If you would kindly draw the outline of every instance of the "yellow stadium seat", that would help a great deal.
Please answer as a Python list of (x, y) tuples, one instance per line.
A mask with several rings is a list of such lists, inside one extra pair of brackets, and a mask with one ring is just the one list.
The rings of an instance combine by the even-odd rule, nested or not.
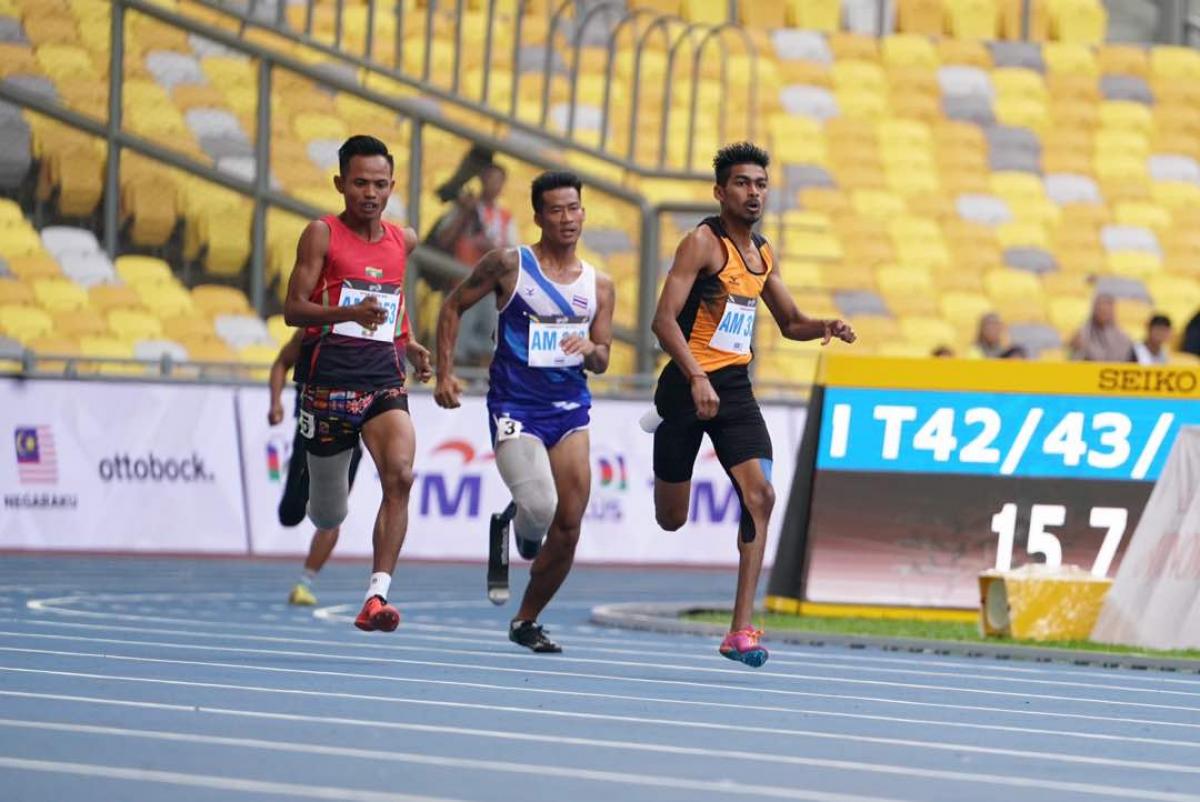
[(220, 285), (200, 285), (193, 288), (191, 292), (194, 305), (196, 310), (207, 316), (212, 317), (223, 314), (253, 314), (252, 310), (246, 297), (241, 291), (231, 287)]
[(1092, 286), (1091, 277), (1084, 274), (1063, 272), (1044, 273), (1041, 277), (1044, 293), (1049, 297), (1061, 296), (1068, 297), (1089, 297), (1092, 292)]
[(995, 39), (998, 29), (999, 15), (996, 0), (944, 0), (946, 31), (954, 37), (980, 39)]
[(729, 4), (724, 0), (683, 0), (682, 16), (689, 22), (716, 25), (729, 21)]
[(1165, 308), (1174, 304), (1179, 304), (1194, 309), (1200, 306), (1200, 280), (1191, 277), (1163, 274), (1151, 275), (1146, 281), (1146, 287), (1157, 305)]
[(1155, 202), (1172, 210), (1185, 209), (1194, 209), (1200, 206), (1200, 187), (1190, 182), (1154, 182), (1151, 186), (1151, 196)]
[[(790, 27), (824, 31), (834, 33), (840, 28), (841, 4), (827, 0), (785, 0), (786, 16), (786, 24)], [(753, 2), (740, 3), (743, 9), (749, 6), (770, 6), (778, 4)]]
[(958, 335), (957, 342), (964, 342), (974, 338), (980, 318), (993, 310), (993, 304), (990, 298), (979, 292), (953, 290), (944, 292), (938, 296), (940, 316), (955, 329)]
[(982, 43), (959, 38), (943, 38), (937, 42), (940, 63), (947, 65), (954, 65), (977, 66), (989, 70), (993, 65), (991, 53)]
[(0, 333), (24, 344), (36, 338), (46, 336), (52, 331), (53, 321), (49, 314), (45, 311), (37, 308), (21, 305), (6, 305), (0, 307)]
[(958, 339), (958, 334), (955, 327), (940, 318), (923, 316), (901, 318), (899, 324), (902, 336), (908, 342), (925, 347), (929, 350), (942, 345), (953, 345)]
[[(829, 34), (828, 39), (828, 44), (836, 62), (851, 60), (877, 61), (879, 56), (878, 39), (873, 36), (847, 32), (836, 31)], [(834, 5), (823, 0), (808, 0), (815, 3), (824, 2), (828, 5)]]
[(1159, 234), (1165, 233), (1172, 225), (1172, 218), (1168, 209), (1156, 203), (1131, 201), (1116, 203), (1114, 218), (1118, 224), (1142, 227), (1154, 229)]
[(1024, 96), (999, 97), (993, 106), (997, 120), (1005, 125), (1030, 129), (1036, 132), (1044, 131), (1048, 126), (1050, 119), (1047, 105), (1036, 98)]
[(884, 37), (881, 49), (881, 60), (885, 66), (891, 69), (916, 66), (934, 69), (939, 66), (938, 53), (928, 37), (909, 33), (903, 33)]
[[(1144, 153), (1119, 153), (1110, 151), (1103, 154), (1097, 153), (1093, 163), (1094, 172), (1104, 183), (1110, 180), (1117, 184), (1123, 184), (1127, 185), (1132, 181), (1140, 181), (1145, 182), (1147, 178), (1147, 168)], [(1105, 194), (1108, 195), (1108, 186), (1104, 186)]]
[(1106, 75), (1125, 75), (1145, 78), (1149, 77), (1150, 69), (1146, 49), (1137, 45), (1103, 44), (1097, 48), (1096, 59), (1101, 72)]
[(7, 257), (9, 270), (14, 277), (31, 282), (39, 279), (50, 278), (61, 276), (61, 269), (57, 262), (54, 258), (44, 253)]
[(80, 355), (80, 348), (77, 339), (58, 334), (33, 339), (25, 345), (38, 357), (36, 366), (39, 371), (64, 371), (67, 366), (66, 360), (57, 360), (45, 359), (49, 356), (76, 357)]
[(138, 255), (127, 255), (116, 258), (114, 265), (116, 273), (126, 284), (133, 285), (145, 283), (173, 283), (175, 279), (170, 267), (164, 260), (153, 257)]
[(217, 338), (212, 322), (207, 318), (194, 313), (168, 318), (162, 321), (163, 333), (171, 339), (183, 343), (189, 341), (212, 340)]
[(1049, 248), (1049, 243), (1045, 228), (1039, 222), (1017, 221), (997, 226), (997, 236), (1000, 243), (1004, 248), (1025, 247), (1031, 247), (1045, 249)]
[(908, 295), (934, 295), (934, 284), (931, 271), (925, 267), (902, 266), (887, 266), (879, 268), (876, 272), (876, 280), (879, 292), (885, 299)]
[(134, 288), (146, 309), (161, 320), (181, 315), (191, 314), (193, 310), (192, 296), (185, 288), (177, 283), (141, 283)]
[(15, 279), (0, 277), (0, 306), (11, 305), (27, 305), (32, 306), (36, 304), (36, 299), (31, 285)]
[[(106, 360), (128, 360), (134, 357), (133, 344), (113, 337), (85, 337), (80, 340), (79, 352), (81, 357), (89, 357)], [(95, 362), (84, 359), (78, 364), (79, 373), (98, 373), (108, 375), (137, 375), (145, 372), (144, 367), (136, 364), (111, 364), (103, 362)]]
[(898, 338), (900, 334), (899, 324), (893, 317), (871, 316), (855, 316), (850, 321), (857, 333), (860, 341), (869, 346), (878, 344)]
[(1162, 270), (1161, 258), (1157, 254), (1141, 251), (1118, 251), (1107, 253), (1105, 261), (1108, 272), (1117, 275), (1131, 278), (1144, 279)]
[(1144, 104), (1131, 101), (1108, 101), (1100, 104), (1100, 122), (1103, 127), (1110, 130), (1131, 131), (1147, 137), (1154, 132), (1154, 119), (1150, 108)]
[(0, 230), (0, 255), (6, 258), (36, 255), (43, 252), (40, 238), (34, 230), (26, 226), (8, 226)]
[(83, 288), (69, 279), (54, 278), (36, 280), (32, 286), (40, 307), (52, 312), (78, 310), (88, 306), (88, 296)]
[(76, 340), (84, 336), (102, 336), (108, 334), (107, 322), (101, 314), (92, 308), (78, 309), (52, 312), (53, 330), (56, 335), (72, 338)]
[(824, 212), (832, 214), (841, 214), (850, 211), (850, 202), (845, 193), (839, 189), (820, 187), (802, 189), (798, 194), (797, 198), (800, 208)]
[(162, 325), (158, 318), (146, 311), (123, 309), (117, 309), (108, 313), (107, 318), (110, 330), (117, 339), (130, 343), (140, 340), (160, 338), (162, 334)]
[(234, 363), (238, 361), (237, 354), (224, 342), (214, 339), (204, 339), (202, 340), (190, 340), (182, 343), (188, 351), (190, 361), (205, 363)]
[(1066, 42), (1050, 42), (1043, 45), (1042, 52), (1048, 73), (1055, 75), (1079, 75), (1091, 77), (1098, 77), (1100, 71), (1092, 50), (1087, 46), (1082, 44)]
[(861, 60), (844, 60), (835, 62), (830, 72), (833, 85), (836, 90), (860, 93), (868, 93), (883, 94), (888, 88), (886, 73), (880, 65), (873, 62)]
[(992, 83), (999, 97), (1032, 97), (1046, 102), (1048, 98), (1048, 90), (1042, 76), (1032, 69), (1015, 67), (996, 68), (991, 74)]
[(1151, 75), (1156, 79), (1165, 79), (1173, 81), (1188, 81), (1193, 82), (1200, 79), (1200, 53), (1193, 48), (1180, 46), (1156, 46), (1150, 49), (1149, 62)]
[(1008, 201), (1011, 206), (1017, 205), (1021, 202), (1028, 200), (1041, 200), (1045, 198), (1045, 189), (1040, 177), (1034, 174), (1014, 171), (999, 171), (992, 174), (989, 180), (989, 184), (992, 192)]
[(1049, 6), (1052, 37), (1062, 42), (1089, 45), (1099, 44), (1105, 41), (1108, 17), (1106, 9), (1100, 0), (1054, 0)]
[(343, 140), (350, 134), (345, 122), (337, 116), (317, 113), (299, 113), (293, 119), (293, 129), (300, 140), (306, 142), (320, 139)]
[(36, 48), (36, 58), (46, 76), (56, 80), (71, 77), (88, 77), (106, 70), (98, 70), (88, 51), (76, 45), (66, 44), (46, 44)]
[(885, 220), (904, 213), (906, 209), (906, 203), (902, 197), (893, 193), (885, 191), (868, 189), (861, 189), (851, 192), (852, 204), (856, 212), (867, 217)]
[(987, 294), (993, 301), (1022, 300), (1027, 303), (1040, 304), (1043, 294), (1041, 283), (1036, 275), (1023, 271), (1007, 268), (989, 271), (984, 277), (984, 284)]
[(897, 7), (897, 27), (901, 32), (931, 36), (941, 35), (944, 30), (942, 0), (898, 0)]
[(132, 287), (118, 284), (102, 284), (94, 286), (89, 289), (89, 299), (91, 307), (104, 315), (115, 309), (141, 309), (141, 300)]
[(1100, 118), (1099, 104), (1087, 101), (1063, 100), (1050, 104), (1050, 113), (1054, 126), (1054, 134), (1056, 138), (1063, 138), (1087, 136), (1089, 129), (1098, 127)]
[(824, 260), (841, 260), (844, 255), (842, 247), (838, 239), (832, 234), (821, 232), (791, 233), (788, 238), (788, 250), (790, 255), (799, 259)]

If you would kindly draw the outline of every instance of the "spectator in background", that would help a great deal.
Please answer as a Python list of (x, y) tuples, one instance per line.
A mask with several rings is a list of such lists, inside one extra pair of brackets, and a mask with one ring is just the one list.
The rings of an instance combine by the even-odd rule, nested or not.
[(1169, 348), (1168, 344), (1173, 336), (1173, 328), (1170, 318), (1162, 314), (1156, 314), (1148, 320), (1146, 336), (1144, 341), (1134, 344), (1133, 349), (1136, 361), (1142, 365), (1155, 365), (1168, 363), (1170, 359)]
[(934, 348), (931, 352), (931, 356), (937, 358), (954, 358), (956, 355), (953, 349), (946, 345), (942, 344)]
[(1133, 342), (1118, 326), (1115, 319), (1115, 301), (1112, 295), (1105, 293), (1095, 295), (1090, 319), (1072, 336), (1069, 346), (1072, 359), (1082, 361), (1113, 362), (1130, 362), (1133, 358)]
[(1187, 324), (1184, 331), (1182, 344), (1180, 350), (1200, 357), (1200, 312), (1197, 312)]
[(976, 338), (969, 352), (969, 357), (979, 359), (997, 358), (1002, 359), (1025, 359), (1028, 355), (1023, 347), (1009, 344), (1006, 327), (1001, 317), (996, 313), (987, 313), (980, 318)]
[[(454, 257), (467, 268), (473, 267), (488, 251), (500, 248), (516, 247), (520, 239), (512, 213), (500, 204), (499, 199), (506, 182), (507, 172), (498, 164), (488, 162), (479, 168), (480, 191), (478, 197), (464, 186), (460, 190), (451, 207), (438, 221), (430, 235), (430, 244)], [(463, 313), (455, 351), (455, 364), (482, 367), (490, 363), (498, 311), (494, 303), (480, 303)]]

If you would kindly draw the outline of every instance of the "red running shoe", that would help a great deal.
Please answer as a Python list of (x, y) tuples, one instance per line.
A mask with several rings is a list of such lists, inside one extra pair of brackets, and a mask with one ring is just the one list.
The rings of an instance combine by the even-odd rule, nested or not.
[(387, 632), (395, 631), (400, 622), (400, 614), (398, 610), (389, 604), (380, 595), (374, 595), (365, 602), (354, 623), (357, 628), (364, 631), (373, 631), (377, 630)]

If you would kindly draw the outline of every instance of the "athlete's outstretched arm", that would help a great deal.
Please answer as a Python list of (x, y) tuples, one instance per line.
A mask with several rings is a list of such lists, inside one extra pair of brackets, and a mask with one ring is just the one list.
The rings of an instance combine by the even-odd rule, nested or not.
[(375, 299), (369, 296), (360, 304), (342, 307), (327, 307), (309, 300), (320, 277), (329, 246), (330, 234), (327, 224), (320, 221), (313, 221), (307, 226), (298, 243), (296, 263), (289, 280), (287, 295), (284, 306), (285, 321), (292, 326), (322, 326), (354, 321), (366, 328), (374, 328), (387, 321), (387, 312)]
[(517, 271), (517, 251), (510, 249), (496, 249), (488, 253), (476, 264), (472, 270), (445, 298), (439, 314), (436, 339), (436, 365), (437, 381), (435, 389), (435, 401), (444, 408), (456, 408), (460, 405), (459, 398), (461, 386), (453, 374), (453, 356), (462, 314), (485, 297), (501, 288), (505, 279)]
[(652, 330), (663, 347), (690, 382), (694, 402), (700, 419), (710, 419), (716, 415), (720, 400), (709, 382), (707, 374), (693, 356), (677, 319), (696, 281), (705, 267), (713, 262), (715, 250), (719, 243), (707, 227), (701, 227), (686, 235), (678, 247), (671, 267), (667, 275), (652, 324)]
[(583, 353), (585, 369), (595, 374), (602, 374), (608, 369), (612, 339), (612, 318), (615, 305), (615, 286), (608, 276), (597, 273), (596, 278), (597, 303), (596, 310), (587, 338), (570, 336), (562, 340), (562, 351), (567, 354)]
[(840, 319), (826, 320), (806, 317), (798, 308), (783, 282), (777, 267), (771, 271), (764, 284), (762, 297), (785, 338), (804, 341), (822, 339), (822, 345), (827, 344), (835, 337), (849, 343), (855, 342), (856, 336), (851, 326)]
[(288, 371), (295, 365), (299, 358), (301, 336), (302, 332), (298, 329), (279, 352), (270, 369), (269, 376), (270, 406), (268, 420), (271, 425), (276, 425), (282, 421), (284, 412), (281, 401), (281, 395)]

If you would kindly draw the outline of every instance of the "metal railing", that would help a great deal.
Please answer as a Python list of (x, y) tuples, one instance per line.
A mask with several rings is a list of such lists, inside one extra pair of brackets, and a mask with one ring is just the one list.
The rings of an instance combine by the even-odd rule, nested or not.
[[(261, 314), (265, 304), (266, 210), (274, 206), (310, 219), (321, 215), (319, 208), (270, 187), (271, 84), (274, 71), (283, 68), (330, 90), (347, 93), (396, 113), (412, 125), (408, 156), (410, 167), (405, 193), (410, 225), (419, 230), (421, 199), (420, 168), (423, 157), (422, 133), (425, 126), (442, 131), (543, 169), (554, 169), (560, 165), (539, 152), (497, 139), (436, 115), (420, 104), (407, 99), (390, 97), (352, 81), (320, 71), (283, 54), (278, 54), (232, 34), (144, 0), (112, 0), (108, 118), (102, 122), (14, 84), (0, 82), (0, 97), (105, 141), (108, 152), (101, 213), (104, 246), (111, 259), (117, 257), (119, 248), (120, 163), (123, 150), (129, 150), (253, 200), (252, 245), (249, 267), (250, 301)], [(121, 112), (124, 77), (125, 16), (132, 10), (258, 60), (254, 179), (248, 181), (126, 130)], [(583, 174), (589, 187), (636, 207), (639, 215), (642, 264), (648, 263), (646, 244), (655, 242), (653, 210), (643, 197), (604, 178)], [(426, 246), (417, 246), (407, 283), (411, 295), (422, 271), (459, 278), (467, 269), (448, 255)], [(638, 347), (640, 367), (652, 363), (649, 319), (639, 316), (636, 330), (616, 327), (615, 336)], [(419, 306), (410, 294), (409, 313), (415, 315)]]
[[(709, 171), (693, 169), (693, 144), (696, 139), (700, 92), (704, 83), (703, 56), (719, 58), (721, 95), (728, 97), (740, 88), (731, 83), (730, 50), (741, 50), (750, 60), (750, 70), (741, 89), (748, 97), (743, 133), (752, 140), (758, 132), (759, 53), (752, 38), (740, 27), (727, 21), (716, 25), (688, 23), (674, 16), (639, 9), (627, 10), (624, 0), (600, 0), (590, 3), (562, 0), (547, 6), (548, 33), (542, 46), (541, 97), (535, 121), (523, 118), (518, 109), (525, 24), (530, 0), (519, 0), (511, 42), (498, 44), (495, 31), (500, 30), (497, 0), (487, 0), (482, 64), (490, 65), (497, 50), (508, 43), (513, 70), (507, 111), (491, 104), (491, 69), (484, 68), (479, 96), (470, 96), (460, 89), (463, 60), (464, 0), (426, 0), (422, 70), (415, 75), (403, 69), (404, 32), (409, 13), (403, 1), (393, 3), (391, 12), (394, 35), (391, 65), (377, 59), (374, 29), (382, 15), (376, 0), (367, 0), (367, 26), (361, 48), (350, 48), (345, 37), (347, 6), (341, 2), (335, 3), (332, 41), (324, 41), (315, 30), (315, 9), (330, 6), (309, 0), (293, 7), (303, 6), (304, 27), (298, 31), (289, 24), (283, 0), (193, 0), (238, 21), (241, 32), (255, 28), (267, 29), (296, 43), (407, 85), (430, 97), (453, 104), (554, 146), (574, 150), (646, 178), (709, 179)], [(598, 33), (605, 36), (604, 92), (596, 146), (581, 140), (578, 126), (579, 90), (583, 44)], [(674, 62), (682, 45), (688, 45), (692, 57), (687, 127), (687, 157), (683, 166), (669, 165), (666, 144), (671, 118), (671, 98)], [(622, 153), (609, 139), (616, 124), (613, 96), (622, 33), (636, 39), (633, 70), (629, 82), (634, 102), (629, 103), (628, 140)], [(571, 18), (569, 81), (570, 98), (564, 132), (549, 130), (557, 35), (566, 30)], [(662, 82), (663, 103), (650, 110), (639, 108), (638, 101), (648, 82), (643, 81), (643, 55), (651, 50), (658, 32), (670, 53)], [(454, 25), (451, 81), (448, 88), (432, 79), (435, 19), (446, 10)], [(640, 112), (659, 113), (654, 130), (662, 132), (656, 159), (647, 162), (638, 159), (637, 144)], [(717, 115), (722, 137), (728, 124), (726, 115)], [(607, 23), (607, 32), (596, 27)]]

